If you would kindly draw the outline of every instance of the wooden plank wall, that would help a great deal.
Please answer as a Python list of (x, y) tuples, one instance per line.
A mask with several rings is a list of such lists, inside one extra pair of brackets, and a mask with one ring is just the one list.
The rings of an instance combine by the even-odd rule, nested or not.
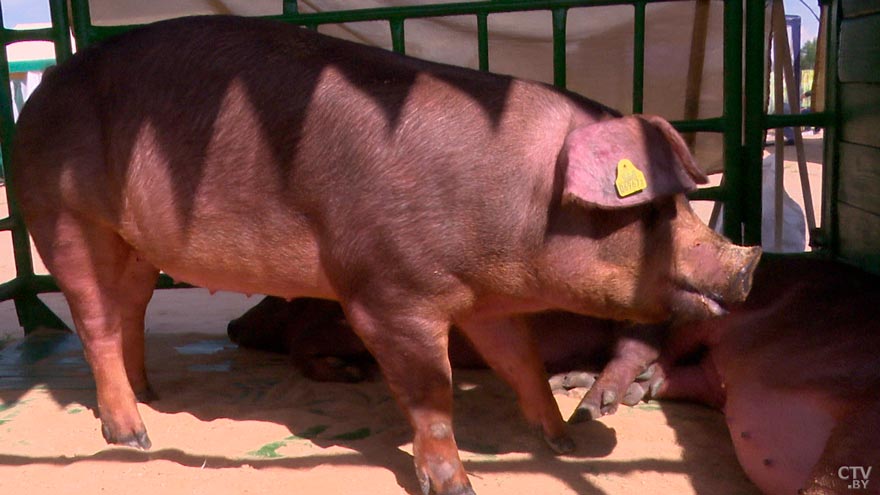
[(837, 194), (839, 244), (839, 256), (876, 273), (880, 273), (880, 3), (876, 0), (842, 0), (842, 18), (840, 28), (838, 59), (839, 97), (841, 115), (839, 180)]

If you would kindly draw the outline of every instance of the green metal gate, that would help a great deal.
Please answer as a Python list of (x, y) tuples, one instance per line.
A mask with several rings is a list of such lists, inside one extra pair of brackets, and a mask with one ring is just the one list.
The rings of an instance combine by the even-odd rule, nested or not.
[[(723, 137), (724, 180), (722, 186), (699, 189), (691, 198), (723, 202), (725, 210), (723, 231), (730, 239), (743, 244), (761, 244), (761, 209), (762, 153), (765, 130), (793, 126), (825, 126), (834, 122), (828, 112), (797, 115), (767, 115), (764, 106), (764, 43), (766, 5), (764, 0), (725, 0), (723, 4), (723, 98), (721, 114), (710, 118), (672, 122), (679, 131), (720, 133)], [(319, 25), (366, 21), (387, 21), (394, 51), (406, 52), (406, 20), (450, 16), (474, 16), (477, 20), (479, 69), (489, 69), (488, 18), (494, 14), (531, 11), (549, 11), (552, 19), (554, 84), (563, 88), (566, 83), (566, 38), (567, 14), (571, 8), (630, 5), (633, 10), (634, 35), (632, 105), (634, 113), (642, 112), (644, 99), (645, 36), (646, 6), (663, 0), (496, 0), (312, 13), (299, 13), (296, 0), (282, 0), (282, 15), (270, 18), (316, 29)], [(35, 275), (28, 236), (14, 199), (15, 184), (6, 183), (10, 217), (0, 220), (0, 230), (12, 231), (17, 277), (0, 285), (0, 300), (14, 299), (21, 324), (27, 333), (40, 326), (60, 327), (64, 324), (37, 298), (37, 294), (58, 290), (51, 276)], [(92, 24), (87, 0), (70, 0), (71, 13), (65, 0), (49, 0), (53, 27), (47, 29), (20, 31), (3, 29), (0, 38), (4, 45), (23, 40), (47, 40), (55, 43), (56, 59), (62, 62), (71, 55), (70, 27), (80, 48), (129, 29), (135, 26), (97, 26)], [(10, 159), (10, 144), (14, 129), (8, 65), (5, 50), (0, 50), (0, 139), (4, 164)], [(170, 278), (163, 276), (158, 283), (160, 288), (177, 287)], [(835, 11), (839, 0), (824, 0)], [(833, 84), (829, 84), (829, 100), (833, 101)], [(834, 67), (833, 57), (829, 57), (828, 67)], [(830, 36), (830, 45), (836, 43), (836, 36)]]

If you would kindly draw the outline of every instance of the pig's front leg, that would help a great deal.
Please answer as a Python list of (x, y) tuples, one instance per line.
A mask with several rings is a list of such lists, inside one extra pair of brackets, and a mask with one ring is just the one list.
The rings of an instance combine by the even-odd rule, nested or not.
[(460, 460), (452, 429), (452, 378), (448, 355), (448, 336), (451, 324), (431, 310), (419, 311), (412, 302), (394, 304), (354, 301), (344, 304), (347, 317), (353, 328), (376, 359), (392, 392), (414, 429), (413, 449), (415, 469), (423, 494), (427, 495), (432, 492), (438, 495), (475, 495)]
[(613, 356), (570, 417), (569, 422), (576, 423), (596, 419), (604, 415), (614, 413), (622, 401), (627, 404), (637, 403), (636, 392), (640, 386), (636, 382), (637, 378), (651, 371), (650, 365), (656, 361), (659, 355), (659, 344), (656, 342), (661, 331), (659, 328), (651, 326), (633, 326), (622, 331), (620, 336), (615, 344)]
[(576, 445), (566, 432), (566, 427), (551, 391), (540, 355), (530, 330), (525, 321), (519, 317), (499, 320), (459, 322), (459, 327), (490, 367), (515, 390), (522, 411), (526, 419), (532, 426), (541, 431), (545, 440), (554, 451), (561, 454), (573, 451)]

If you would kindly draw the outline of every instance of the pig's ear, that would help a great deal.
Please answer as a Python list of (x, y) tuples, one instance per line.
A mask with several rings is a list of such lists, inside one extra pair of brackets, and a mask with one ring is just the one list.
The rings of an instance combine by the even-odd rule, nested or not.
[(708, 179), (695, 163), (684, 141), (669, 123), (660, 117), (650, 116), (627, 116), (579, 127), (568, 134), (560, 156), (560, 164), (565, 167), (564, 195), (601, 208), (623, 208), (648, 202), (660, 197), (687, 192), (695, 189), (697, 183), (705, 183)]

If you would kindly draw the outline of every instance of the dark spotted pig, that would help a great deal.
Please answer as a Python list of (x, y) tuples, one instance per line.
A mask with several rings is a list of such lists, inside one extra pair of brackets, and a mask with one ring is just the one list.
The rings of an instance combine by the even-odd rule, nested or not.
[[(653, 379), (654, 397), (696, 400), (723, 409), (738, 459), (750, 479), (767, 494), (839, 495), (853, 493), (880, 494), (880, 408), (880, 321), (876, 315), (880, 302), (880, 278), (836, 262), (806, 258), (779, 258), (762, 261), (755, 274), (754, 289), (744, 304), (725, 317), (674, 328), (661, 357), (660, 370)], [(853, 466), (866, 471), (852, 471)]]
[[(490, 365), (517, 390), (525, 416), (558, 452), (574, 448), (542, 372), (541, 362), (522, 325), (511, 315), (553, 308), (608, 318), (650, 321), (708, 316), (745, 297), (759, 251), (732, 246), (698, 221), (683, 194), (705, 180), (679, 135), (661, 118), (620, 115), (585, 98), (537, 83), (417, 60), (271, 21), (220, 16), (179, 19), (152, 24), (81, 52), (47, 76), (21, 113), (11, 171), (25, 219), (39, 252), (67, 298), (97, 384), (102, 431), (109, 442), (148, 448), (151, 444), (136, 407), (136, 397), (149, 391), (143, 360), (143, 316), (159, 271), (198, 286), (287, 297), (307, 296), (339, 300), (350, 323), (375, 358), (413, 428), (415, 468), (425, 493), (472, 493), (458, 454), (452, 428), (451, 373), (446, 351), (449, 324), (456, 323)], [(645, 180), (630, 180), (640, 170)]]

